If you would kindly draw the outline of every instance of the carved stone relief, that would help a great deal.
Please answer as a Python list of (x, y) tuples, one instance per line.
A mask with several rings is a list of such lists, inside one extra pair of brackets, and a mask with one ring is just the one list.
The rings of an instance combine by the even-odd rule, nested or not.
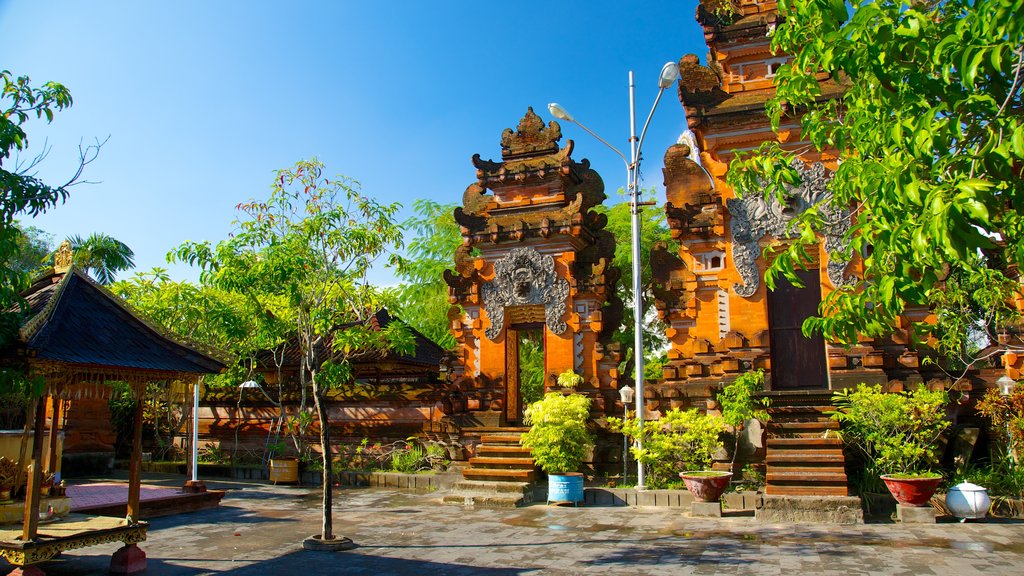
[(833, 194), (826, 188), (833, 174), (819, 162), (808, 165), (795, 159), (792, 165), (801, 176), (801, 184), (788, 190), (788, 202), (783, 204), (774, 198), (767, 200), (761, 195), (754, 194), (741, 198), (727, 199), (727, 207), (731, 215), (730, 230), (732, 236), (733, 262), (743, 282), (734, 284), (735, 292), (742, 297), (751, 297), (757, 292), (760, 281), (756, 260), (760, 254), (759, 240), (767, 234), (782, 239), (793, 238), (797, 234), (789, 226), (794, 217), (813, 206), (817, 206), (823, 224), (821, 232), (825, 237), (824, 245), (830, 256), (827, 266), (828, 278), (836, 288), (852, 283), (853, 278), (843, 276), (850, 259), (844, 237), (850, 226), (850, 212), (845, 208), (836, 208), (829, 203)]
[(516, 247), (494, 264), (495, 276), (494, 280), (482, 286), (483, 307), (492, 324), (485, 331), (487, 337), (493, 341), (500, 337), (505, 323), (505, 309), (510, 306), (543, 305), (546, 326), (555, 334), (563, 334), (568, 326), (562, 318), (566, 311), (569, 288), (568, 282), (555, 273), (553, 256), (543, 256), (531, 247)]

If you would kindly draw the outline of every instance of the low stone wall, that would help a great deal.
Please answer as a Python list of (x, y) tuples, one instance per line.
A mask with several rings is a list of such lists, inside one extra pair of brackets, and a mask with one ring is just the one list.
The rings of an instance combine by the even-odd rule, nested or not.
[[(639, 491), (635, 489), (590, 487), (584, 490), (584, 504), (592, 506), (647, 506), (689, 508), (693, 501), (692, 494), (687, 490), (649, 490)], [(760, 504), (761, 494), (753, 491), (727, 493), (723, 497), (723, 508), (737, 510), (754, 510)], [(544, 501), (543, 494), (539, 501)]]

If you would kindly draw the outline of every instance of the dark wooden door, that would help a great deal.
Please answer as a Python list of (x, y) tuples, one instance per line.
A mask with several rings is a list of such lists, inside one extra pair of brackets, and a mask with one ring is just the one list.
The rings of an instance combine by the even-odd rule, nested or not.
[(816, 313), (821, 300), (820, 279), (819, 270), (798, 270), (797, 275), (805, 286), (800, 289), (781, 277), (774, 290), (768, 292), (768, 302), (771, 354), (771, 386), (772, 390), (797, 389), (822, 389), (828, 387), (825, 345), (821, 334), (808, 338), (801, 333), (803, 321)]

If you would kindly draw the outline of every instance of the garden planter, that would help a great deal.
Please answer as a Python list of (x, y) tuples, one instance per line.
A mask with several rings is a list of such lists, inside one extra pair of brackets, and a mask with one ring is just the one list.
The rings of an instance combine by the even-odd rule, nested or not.
[(6, 501), (12, 499), (12, 494), (13, 488), (9, 486), (4, 487), (0, 487), (0, 500)]
[(290, 458), (282, 459), (270, 459), (270, 467), (269, 480), (275, 484), (282, 482), (298, 482), (298, 459)]
[(548, 495), (547, 502), (552, 503), (569, 502), (575, 504), (584, 500), (584, 494), (583, 475), (580, 473), (569, 473), (565, 474), (548, 474)]
[(921, 506), (926, 505), (943, 479), (940, 475), (921, 477), (902, 478), (891, 475), (882, 475), (881, 478), (898, 503), (905, 506)]
[(717, 502), (728, 487), (732, 478), (732, 473), (725, 471), (688, 471), (678, 474), (697, 502)]
[(967, 482), (963, 482), (950, 489), (947, 493), (945, 500), (948, 510), (954, 517), (964, 519), (984, 519), (987, 515), (991, 504), (991, 500), (985, 488)]

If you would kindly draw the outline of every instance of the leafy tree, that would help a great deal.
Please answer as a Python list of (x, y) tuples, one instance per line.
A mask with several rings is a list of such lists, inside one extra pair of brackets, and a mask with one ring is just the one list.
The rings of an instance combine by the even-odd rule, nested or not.
[(134, 253), (127, 245), (113, 237), (102, 232), (95, 232), (85, 238), (75, 235), (68, 238), (71, 245), (75, 265), (87, 273), (91, 273), (101, 284), (107, 285), (113, 282), (117, 273), (134, 267)]
[[(864, 277), (826, 296), (816, 317), (805, 321), (804, 332), (820, 331), (829, 339), (853, 343), (860, 335), (879, 336), (891, 331), (907, 306), (932, 306), (941, 323), (918, 327), (920, 335), (938, 332), (940, 353), (962, 355), (979, 329), (986, 345), (999, 325), (1019, 319), (1009, 300), (1018, 289), (1009, 263), (1024, 263), (1024, 105), (1022, 101), (1024, 29), (1023, 0), (949, 0), (938, 2), (807, 0), (780, 0), (779, 9), (784, 18), (772, 35), (772, 49), (794, 56), (776, 75), (777, 92), (766, 108), (776, 131), (783, 117), (799, 114), (803, 135), (817, 151), (837, 150), (842, 160), (828, 188), (833, 196), (797, 217), (792, 224), (799, 237), (780, 253), (769, 270), (766, 282), (771, 288), (779, 274), (795, 281), (794, 269), (805, 261), (804, 252), (819, 242), (815, 234), (828, 224), (827, 215), (839, 208), (852, 210), (852, 225), (846, 236), (846, 256), (863, 255)], [(740, 193), (786, 198), (787, 188), (800, 180), (791, 163), (797, 151), (772, 142), (736, 159), (730, 167), (729, 182)], [(839, 98), (822, 98), (819, 80), (829, 77), (845, 89)], [(967, 312), (970, 321), (949, 323)]]
[(391, 305), (400, 318), (445, 349), (455, 349), (456, 341), (449, 328), (448, 312), (451, 306), (448, 293), (448, 287), (443, 278), (443, 271), (454, 267), (455, 252), (462, 242), (461, 230), (452, 215), (455, 208), (454, 204), (442, 204), (419, 198), (413, 205), (416, 214), (401, 225), (406, 231), (416, 234), (408, 243), (405, 256), (393, 259), (397, 276), (404, 282), (388, 296)]
[(270, 197), (265, 201), (251, 201), (238, 206), (242, 216), (232, 237), (218, 243), (185, 243), (173, 256), (202, 267), (202, 281), (218, 288), (246, 295), (272, 295), (287, 303), (291, 313), (292, 328), (302, 355), (302, 388), (309, 379), (320, 424), (323, 470), (323, 511), (321, 539), (334, 541), (330, 424), (325, 404), (327, 390), (355, 386), (352, 361), (375, 356), (390, 348), (406, 351), (413, 347), (413, 337), (396, 321), (382, 330), (373, 330), (368, 321), (380, 303), (381, 293), (366, 281), (366, 273), (375, 261), (402, 245), (402, 231), (395, 220), (398, 204), (383, 205), (361, 194), (357, 182), (344, 177), (328, 178), (323, 175), (325, 165), (314, 159), (277, 172)]
[[(32, 86), (28, 76), (15, 77), (8, 70), (0, 70), (0, 171), (0, 343), (12, 337), (18, 325), (18, 315), (8, 312), (17, 305), (19, 292), (28, 286), (30, 272), (16, 266), (24, 246), (22, 233), (16, 223), (16, 217), (25, 215), (33, 217), (65, 201), (71, 187), (79, 182), (85, 166), (95, 159), (102, 143), (80, 149), (80, 162), (77, 170), (65, 183), (55, 186), (45, 183), (34, 175), (34, 168), (46, 157), (47, 149), (30, 161), (22, 162), (18, 154), (28, 147), (28, 136), (24, 128), (32, 117), (52, 121), (54, 113), (72, 105), (71, 93), (63, 85), (50, 81), (38, 88)], [(25, 385), (18, 372), (4, 369), (0, 373), (0, 390)]]
[[(645, 289), (643, 310), (644, 324), (643, 339), (645, 358), (645, 379), (661, 379), (662, 354), (667, 344), (660, 321), (651, 309), (655, 299), (650, 291), (652, 273), (649, 256), (656, 243), (664, 243), (670, 246), (669, 250), (675, 250), (677, 245), (672, 238), (666, 223), (664, 210), (646, 209), (641, 212), (641, 284)], [(631, 211), (629, 202), (621, 202), (611, 206), (598, 205), (594, 210), (606, 214), (608, 222), (605, 228), (616, 237), (614, 263), (623, 272), (617, 290), (623, 302), (633, 302), (632, 277)], [(615, 332), (614, 339), (632, 350), (635, 306), (627, 305), (624, 309), (622, 326)], [(623, 362), (624, 374), (632, 375), (634, 363), (628, 356)]]
[(17, 273), (30, 278), (42, 271), (50, 254), (54, 236), (34, 226), (25, 226), (16, 221), (14, 225), (20, 231), (16, 238), (16, 252), (9, 264), (12, 269)]
[(770, 398), (757, 398), (753, 396), (764, 389), (765, 374), (761, 368), (755, 371), (746, 372), (737, 377), (733, 382), (723, 388), (717, 395), (717, 400), (721, 405), (722, 417), (726, 424), (734, 429), (734, 436), (735, 442), (730, 465), (730, 470), (734, 470), (737, 456), (739, 452), (741, 432), (748, 420), (755, 419), (766, 422), (771, 418), (767, 410), (770, 404)]

